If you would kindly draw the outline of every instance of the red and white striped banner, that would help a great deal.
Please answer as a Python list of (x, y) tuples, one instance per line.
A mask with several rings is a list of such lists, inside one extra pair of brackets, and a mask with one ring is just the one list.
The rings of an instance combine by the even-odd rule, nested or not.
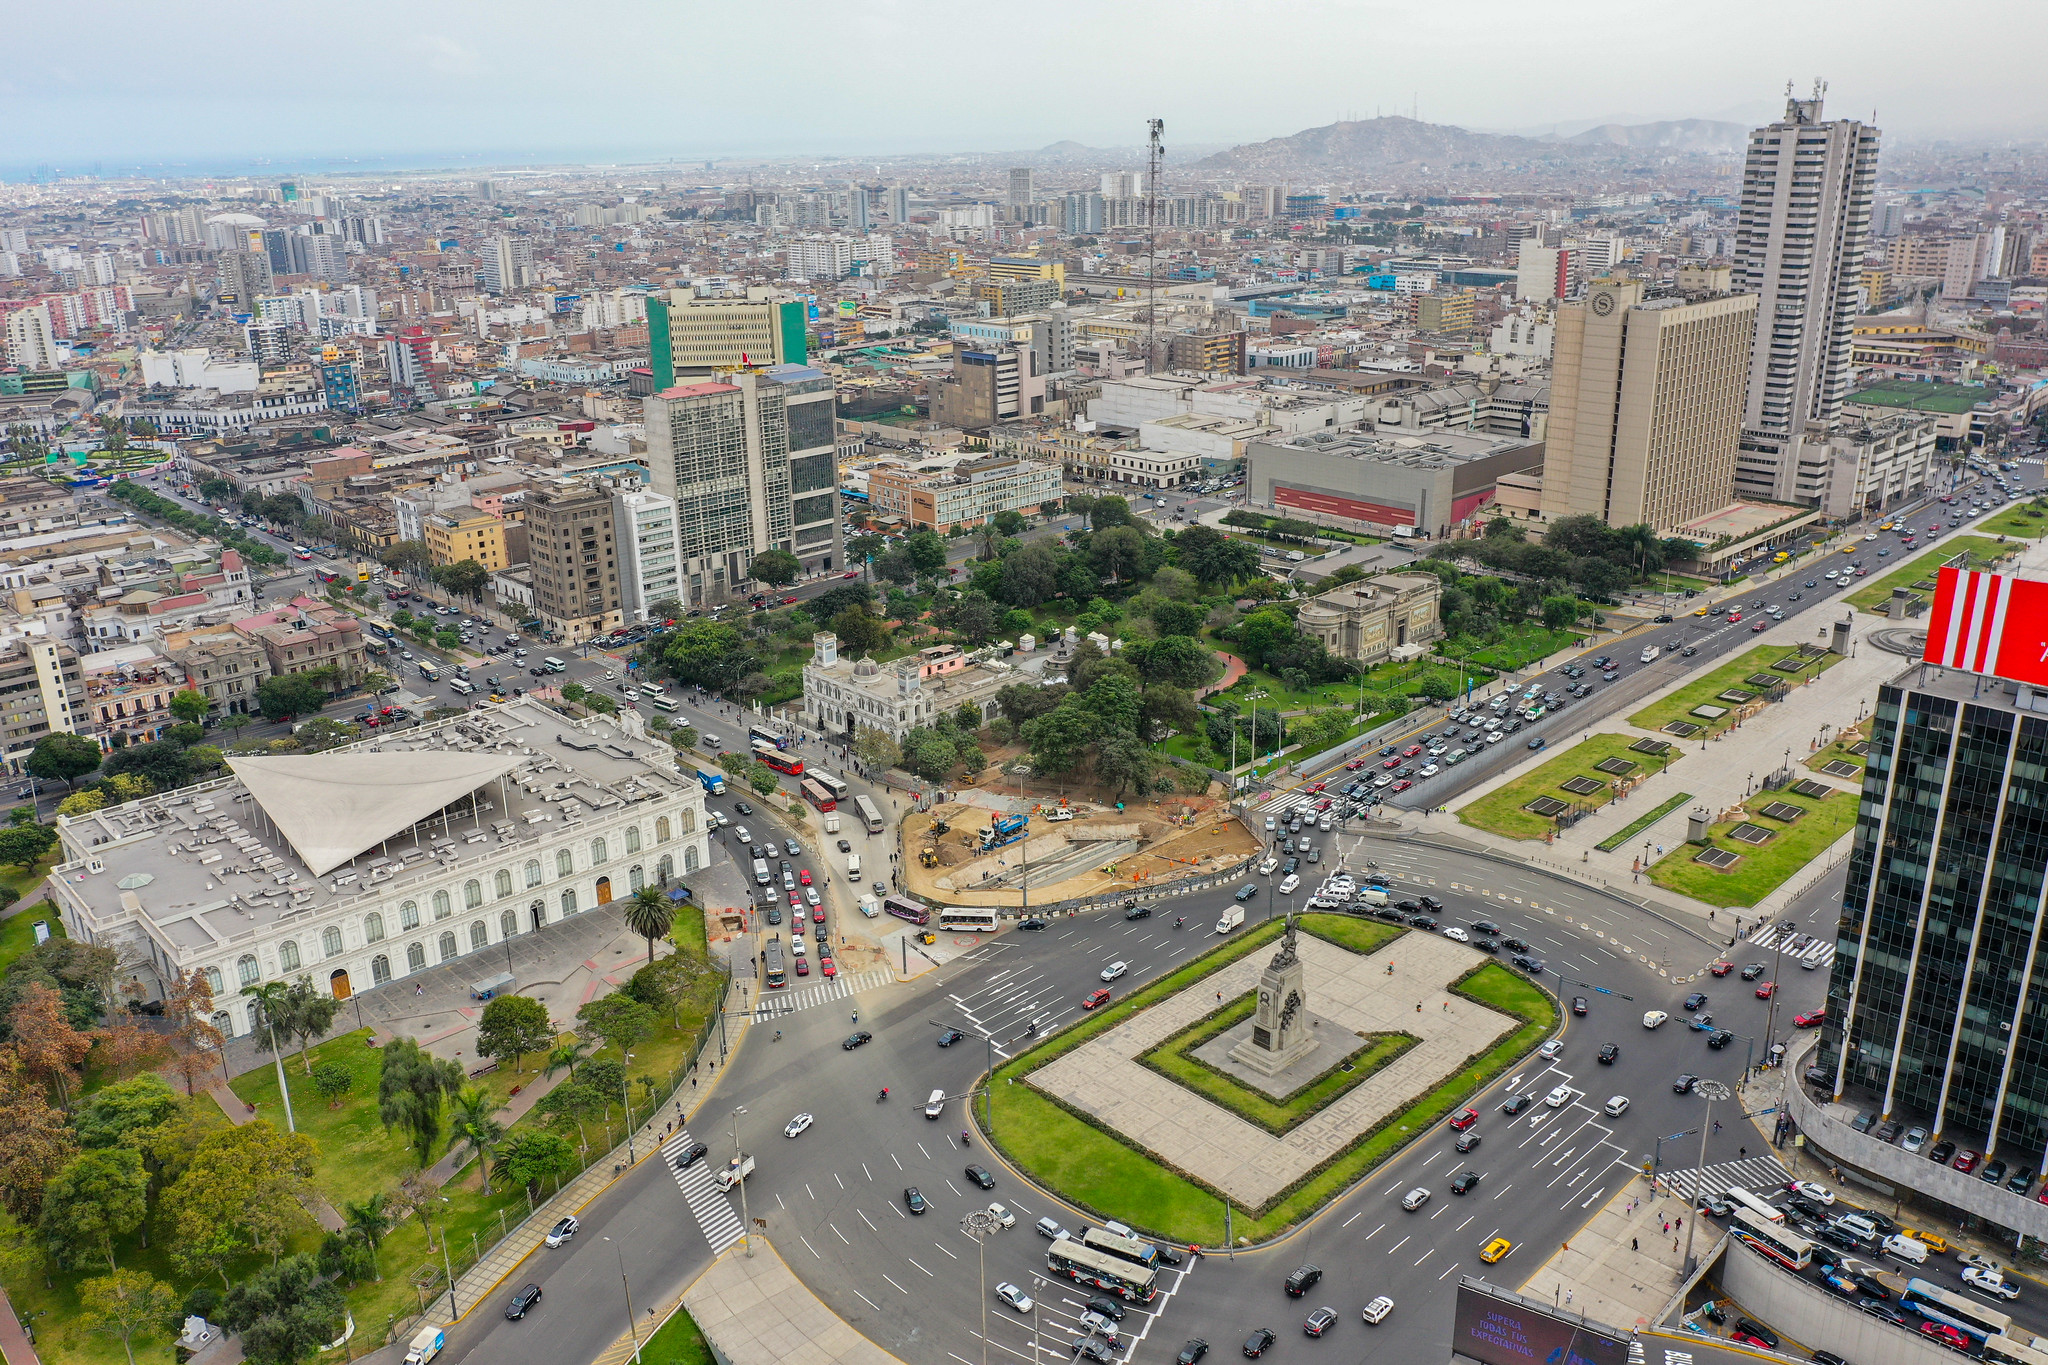
[(2048, 685), (2048, 582), (1991, 573), (1944, 568), (1940, 571), (1923, 659), (1927, 663), (2024, 682)]

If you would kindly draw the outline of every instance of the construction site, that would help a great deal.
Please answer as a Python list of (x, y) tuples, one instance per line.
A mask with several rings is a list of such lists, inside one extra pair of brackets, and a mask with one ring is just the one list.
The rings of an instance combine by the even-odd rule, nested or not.
[(952, 801), (906, 816), (902, 824), (904, 877), (912, 896), (943, 904), (1019, 907), (1156, 887), (1206, 877), (1239, 864), (1258, 850), (1259, 842), (1218, 797), (1166, 795), (1124, 808), (1081, 801), (1023, 799), (977, 788), (959, 791)]

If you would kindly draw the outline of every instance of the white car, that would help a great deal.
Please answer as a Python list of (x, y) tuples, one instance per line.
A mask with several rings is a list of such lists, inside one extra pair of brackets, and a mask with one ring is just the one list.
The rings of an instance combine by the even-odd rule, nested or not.
[(1076, 812), (1071, 808), (1062, 807), (1054, 809), (1045, 813), (1043, 818), (1048, 822), (1059, 822), (1070, 821), (1076, 818)]
[(753, 841), (750, 831), (744, 826), (735, 826), (734, 831), (736, 839), (743, 844), (749, 844)]
[(1277, 827), (1277, 821), (1276, 817), (1272, 815), (1267, 815), (1265, 823), (1265, 827), (1266, 831), (1271, 832), (1275, 831)]
[(1389, 1296), (1381, 1295), (1369, 1302), (1362, 1311), (1363, 1320), (1369, 1324), (1378, 1324), (1389, 1316), (1394, 1306), (1393, 1300)]
[(1111, 963), (1100, 972), (1100, 979), (1105, 982), (1114, 981), (1127, 973), (1129, 965), (1125, 962), (1120, 960)]
[(1034, 1305), (1031, 1296), (1017, 1285), (1009, 1282), (999, 1282), (994, 1291), (997, 1298), (1020, 1313), (1030, 1313)]
[(1014, 1228), (1016, 1221), (1015, 1215), (1006, 1206), (999, 1202), (992, 1202), (987, 1207), (987, 1212), (1003, 1228)]
[(1878, 538), (1875, 532), (1868, 533), (1862, 538), (1866, 541), (1874, 541)]
[(1389, 785), (1393, 780), (1390, 774), (1383, 772), (1374, 779), (1373, 784), (1374, 788), (1383, 788)]
[(1562, 1038), (1554, 1038), (1545, 1042), (1538, 1050), (1538, 1056), (1545, 1060), (1555, 1060), (1563, 1052), (1564, 1044)]
[(1837, 1198), (1831, 1189), (1814, 1182), (1797, 1182), (1794, 1188), (1795, 1192), (1825, 1206), (1832, 1206)]
[(1422, 765), (1418, 770), (1418, 778), (1428, 778), (1437, 775), (1441, 770), (1438, 764), (1431, 762)]
[(803, 887), (803, 894), (808, 904), (815, 907), (821, 903), (819, 893), (815, 885)]
[(2008, 1301), (2018, 1299), (2020, 1292), (2019, 1285), (2006, 1280), (1999, 1272), (1970, 1267), (1962, 1271), (1961, 1277), (1967, 1286), (1981, 1293)]
[(560, 1247), (573, 1237), (580, 1228), (580, 1222), (573, 1216), (565, 1216), (557, 1221), (545, 1235), (545, 1246), (552, 1248)]
[(1277, 890), (1282, 894), (1291, 894), (1299, 885), (1301, 880), (1299, 874), (1290, 874), (1279, 883)]
[(1645, 1013), (1642, 1022), (1645, 1029), (1653, 1029), (1658, 1027), (1668, 1020), (1669, 1016), (1664, 1010), (1652, 1010)]
[(814, 1116), (807, 1112), (797, 1114), (786, 1126), (784, 1131), (787, 1138), (795, 1138), (807, 1130), (814, 1123)]
[(1447, 938), (1460, 943), (1469, 943), (1470, 939), (1468, 934), (1464, 929), (1454, 926), (1449, 926), (1440, 930), (1441, 935)]
[(1626, 1113), (1632, 1103), (1628, 1097), (1621, 1095), (1617, 1095), (1610, 1098), (1604, 1106), (1604, 1112), (1610, 1117), (1619, 1117)]
[(1545, 1104), (1552, 1108), (1560, 1108), (1571, 1101), (1574, 1093), (1568, 1085), (1560, 1084), (1545, 1096)]

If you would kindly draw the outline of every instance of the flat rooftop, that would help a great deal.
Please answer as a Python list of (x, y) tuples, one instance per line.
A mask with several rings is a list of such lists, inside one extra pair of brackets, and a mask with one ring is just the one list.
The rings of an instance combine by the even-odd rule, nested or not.
[(1877, 383), (1851, 393), (1844, 401), (1849, 404), (1958, 415), (1971, 412), (1977, 404), (1990, 401), (1996, 396), (1988, 386), (1891, 380)]
[(1423, 434), (1386, 429), (1317, 432), (1255, 441), (1250, 449), (1274, 453), (1295, 451), (1344, 456), (1356, 459), (1419, 468), (1448, 468), (1523, 448), (1540, 453), (1543, 443), (1519, 436), (1490, 435), (1460, 431), (1434, 431)]
[(305, 813), (292, 807), (320, 796), (319, 784), (259, 773), (262, 757), (235, 761), (251, 768), (261, 800), (243, 777), (224, 778), (67, 819), (63, 831), (70, 847), (84, 849), (88, 861), (65, 870), (66, 890), (108, 920), (120, 919), (123, 893), (133, 893), (142, 914), (166, 940), (194, 952), (361, 899), (368, 909), (414, 885), (442, 883), (466, 866), (495, 867), (587, 820), (630, 805), (687, 792), (693, 780), (651, 760), (667, 746), (632, 738), (608, 721), (583, 728), (529, 698), (413, 729), (384, 733), (345, 748), (289, 760), (310, 769), (324, 759), (376, 755), (431, 761), (442, 754), (463, 760), (476, 770), (504, 772), (473, 786), (394, 833), (368, 826), (370, 843), (334, 857), (349, 843), (347, 829), (319, 827), (328, 853), (314, 852), (319, 873), (291, 837)]
[(1753, 535), (1804, 510), (1790, 505), (1736, 502), (1677, 527), (1678, 535), (1710, 542), (1726, 537), (1737, 540)]

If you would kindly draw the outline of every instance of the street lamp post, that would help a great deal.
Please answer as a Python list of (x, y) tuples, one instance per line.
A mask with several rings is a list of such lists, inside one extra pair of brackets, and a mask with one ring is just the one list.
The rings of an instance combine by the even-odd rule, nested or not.
[(1724, 1083), (1709, 1079), (1703, 1079), (1695, 1083), (1695, 1090), (1705, 1102), (1701, 1131), (1701, 1146), (1689, 1203), (1694, 1215), (1687, 1224), (1682, 1273), (1689, 1276), (1693, 1267), (1692, 1244), (1698, 1221), (1698, 1196), (1703, 1187), (1703, 1174), (1708, 1136), (1712, 1132), (1711, 1111), (1713, 1103), (1730, 1099), (1734, 1091)]
[(622, 1249), (607, 1235), (604, 1240), (613, 1244), (619, 1267), (629, 1328), (629, 1335), (633, 1342), (634, 1348), (632, 1358), (636, 1363), (641, 1360), (641, 1344), (638, 1339), (635, 1317), (630, 1295), (630, 1284), (623, 1262)]
[(986, 1283), (985, 1252), (986, 1239), (999, 1231), (999, 1225), (993, 1215), (984, 1208), (967, 1213), (961, 1220), (961, 1230), (977, 1243), (979, 1271), (981, 1315), (981, 1365), (987, 1365), (988, 1339), (988, 1296)]
[(752, 1257), (749, 1216), (747, 1207), (746, 1182), (744, 1175), (744, 1158), (740, 1148), (737, 1132), (737, 1118), (749, 1111), (743, 1106), (735, 1106), (732, 1110), (732, 1134), (735, 1147), (735, 1170), (741, 1173), (738, 1182), (742, 1207), (742, 1226), (744, 1255)]

